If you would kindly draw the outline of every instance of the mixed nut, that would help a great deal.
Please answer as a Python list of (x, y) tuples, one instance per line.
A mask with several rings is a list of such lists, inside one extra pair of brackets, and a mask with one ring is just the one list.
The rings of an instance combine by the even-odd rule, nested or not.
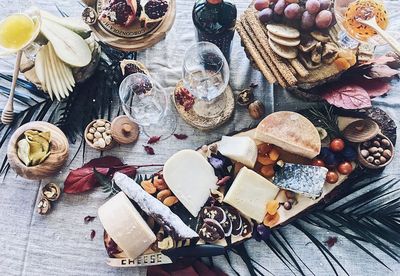
[(111, 133), (111, 123), (106, 120), (102, 119), (100, 119), (93, 121), (88, 127), (85, 136), (87, 140), (94, 148), (99, 149), (104, 149), (112, 144), (113, 140)]
[(57, 184), (53, 183), (47, 183), (42, 189), (42, 196), (38, 203), (37, 208), (38, 213), (42, 215), (46, 214), (50, 211), (51, 207), (51, 202), (55, 202), (59, 197), (61, 193), (61, 189), (60, 188)]
[(178, 203), (178, 197), (174, 196), (172, 192), (168, 187), (164, 179), (159, 175), (155, 175), (153, 179), (151, 179), (143, 180), (140, 184), (143, 189), (148, 193), (155, 196), (159, 201), (163, 202), (163, 204), (169, 207), (170, 207)]
[(391, 158), (393, 153), (392, 145), (390, 141), (386, 138), (380, 137), (379, 135), (374, 138), (368, 141), (364, 142), (360, 144), (360, 154), (363, 159), (367, 162), (372, 165), (379, 166), (385, 165)]

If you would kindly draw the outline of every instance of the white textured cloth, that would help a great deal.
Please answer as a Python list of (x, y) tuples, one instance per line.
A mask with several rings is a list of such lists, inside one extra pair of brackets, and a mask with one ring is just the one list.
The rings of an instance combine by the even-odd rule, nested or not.
[[(106, 195), (99, 190), (79, 195), (62, 194), (61, 199), (54, 205), (51, 213), (46, 216), (38, 215), (35, 208), (42, 186), (50, 181), (62, 184), (70, 168), (76, 168), (93, 158), (98, 157), (100, 153), (86, 146), (85, 161), (80, 152), (76, 159), (56, 177), (39, 182), (25, 180), (10, 172), (0, 184), (0, 275), (145, 275), (145, 268), (116, 269), (107, 266), (105, 260), (107, 256), (102, 239), (103, 230), (98, 217), (92, 223), (84, 224), (84, 217), (88, 215), (96, 215), (98, 207), (106, 201)], [(166, 39), (155, 46), (138, 54), (138, 59), (144, 63), (159, 82), (171, 91), (181, 76), (182, 61), (185, 51), (196, 39), (191, 17), (193, 0), (178, 0), (176, 21), (173, 28), (168, 34)], [(156, 155), (150, 156), (145, 153), (142, 146), (148, 140), (142, 135), (135, 146), (120, 146), (107, 153), (119, 157), (129, 164), (147, 164), (164, 162), (177, 150), (194, 148), (215, 140), (228, 133), (248, 127), (252, 122), (246, 109), (238, 106), (232, 121), (215, 131), (204, 133), (185, 124), (179, 117), (177, 133), (186, 133), (190, 137), (185, 140), (177, 140), (173, 137), (154, 145)], [(266, 112), (303, 109), (309, 104), (296, 99), (282, 89), (268, 85), (259, 72), (253, 69), (245, 55), (237, 35), (235, 35), (231, 59), (231, 86), (236, 92), (248, 87), (251, 82), (257, 83), (256, 97), (266, 105)], [(400, 265), (379, 251), (372, 249), (375, 254), (385, 261), (392, 271), (388, 270), (374, 261), (367, 255), (339, 236), (339, 241), (331, 250), (351, 275), (398, 275)], [(312, 244), (289, 225), (282, 230), (297, 253), (313, 271), (317, 275), (334, 275), (328, 263)], [(253, 258), (265, 266), (275, 275), (293, 275), (268, 248), (264, 243), (250, 241), (245, 243)], [(374, 100), (374, 105), (381, 107), (400, 125), (400, 86), (397, 82), (388, 96)], [(36, 0), (41, 8), (57, 13), (56, 4), (70, 15), (79, 15), (82, 9), (77, 0)], [(232, 262), (236, 270), (242, 275), (248, 275), (245, 265), (238, 256), (232, 255)], [(400, 166), (399, 150), (396, 151), (398, 156), (384, 173), (397, 173)], [(333, 234), (315, 227), (313, 232), (318, 240), (323, 241)], [(216, 265), (228, 273), (234, 274), (223, 257), (217, 257)], [(15, 5), (13, 0), (0, 0), (1, 13), (6, 12), (9, 5)], [(237, 0), (238, 14), (245, 10), (250, 0)], [(9, 70), (11, 63), (0, 62), (0, 71)], [(71, 146), (71, 157), (77, 151), (79, 143)], [(90, 233), (93, 228), (96, 232), (96, 237), (91, 242)], [(341, 276), (345, 273), (337, 267)], [(4, 157), (4, 147), (0, 157)]]

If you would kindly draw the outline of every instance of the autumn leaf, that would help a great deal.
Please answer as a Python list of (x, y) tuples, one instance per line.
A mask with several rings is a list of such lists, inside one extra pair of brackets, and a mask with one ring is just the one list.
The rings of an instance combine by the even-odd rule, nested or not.
[(328, 246), (329, 249), (334, 246), (337, 242), (338, 241), (337, 237), (328, 237), (328, 239), (323, 242)]
[(188, 138), (188, 136), (184, 134), (173, 134), (176, 138), (180, 140), (184, 140)]
[(356, 84), (362, 87), (367, 91), (368, 95), (372, 98), (384, 95), (388, 93), (390, 91), (391, 87), (387, 82), (381, 79), (367, 79), (363, 78), (360, 80), (355, 82), (354, 84)]
[(390, 78), (395, 76), (399, 74), (400, 72), (400, 71), (391, 68), (387, 65), (383, 64), (374, 64), (364, 76), (369, 79), (382, 78)]
[(96, 235), (96, 231), (92, 229), (90, 235), (90, 239), (93, 240), (94, 239)]
[(327, 102), (337, 107), (348, 109), (359, 109), (364, 108), (371, 107), (371, 101), (367, 91), (363, 87), (356, 85), (346, 84), (344, 85), (336, 84), (328, 87), (326, 92), (322, 96)]
[(104, 167), (109, 167), (120, 166), (124, 165), (122, 161), (119, 158), (111, 156), (103, 156), (105, 157), (96, 158), (91, 160), (87, 163), (83, 165), (83, 168)]
[(91, 216), (89, 215), (84, 218), (84, 223), (87, 224), (90, 222), (95, 221), (93, 220), (97, 217), (95, 216)]
[(145, 151), (146, 151), (146, 153), (150, 155), (154, 155), (155, 153), (153, 148), (149, 146), (143, 146)]
[(152, 138), (151, 136), (147, 142), (147, 144), (154, 144), (158, 142), (160, 140), (161, 136), (152, 136)]

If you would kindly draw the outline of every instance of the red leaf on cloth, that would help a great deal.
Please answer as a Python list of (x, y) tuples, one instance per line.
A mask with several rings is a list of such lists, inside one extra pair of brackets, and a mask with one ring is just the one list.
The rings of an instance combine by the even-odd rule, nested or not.
[(382, 78), (390, 78), (400, 74), (400, 71), (391, 68), (387, 65), (383, 64), (374, 64), (365, 75), (365, 77), (369, 79)]
[(392, 62), (394, 62), (396, 60), (395, 58), (391, 56), (384, 55), (382, 56), (376, 57), (372, 59), (366, 63), (363, 64), (377, 64), (381, 65), (386, 64)]
[(160, 140), (161, 136), (152, 136), (152, 138), (151, 136), (147, 142), (147, 144), (154, 144)]
[(150, 155), (154, 155), (155, 153), (153, 148), (149, 146), (143, 146), (145, 151), (146, 151), (146, 153)]
[(184, 134), (173, 134), (176, 138), (180, 140), (184, 140), (188, 138), (188, 136)]
[(369, 96), (367, 92), (363, 87), (356, 85), (344, 84), (346, 85), (338, 84), (330, 86), (327, 90), (322, 96), (327, 102), (337, 107), (348, 109), (357, 109), (366, 108), (371, 106), (371, 101)]
[(96, 235), (96, 231), (92, 229), (90, 235), (90, 239), (93, 240), (94, 239)]
[(127, 175), (131, 177), (135, 177), (137, 168), (133, 166), (124, 165), (122, 161), (115, 157), (109, 156), (98, 158), (92, 160), (87, 163), (82, 167), (71, 171), (67, 177), (64, 183), (64, 192), (73, 194), (85, 192), (91, 190), (99, 185), (98, 179), (96, 177), (94, 171), (95, 167), (97, 172), (109, 177), (112, 177), (114, 173), (118, 171)]
[(122, 166), (124, 165), (122, 161), (119, 158), (111, 156), (104, 156), (106, 157), (97, 158), (90, 160), (88, 163), (84, 164), (82, 168), (84, 168), (91, 167), (89, 168), (98, 167), (107, 167)]
[(367, 92), (371, 98), (381, 96), (389, 92), (391, 88), (391, 87), (385, 80), (379, 79), (366, 79), (363, 77), (361, 77), (357, 79), (354, 79), (354, 84), (363, 87)]
[(324, 242), (328, 247), (329, 249), (334, 246), (337, 242), (338, 241), (337, 237), (330, 237), (325, 241)]
[(95, 221), (93, 220), (97, 217), (95, 216), (91, 216), (89, 215), (84, 218), (84, 223), (87, 224), (90, 222)]

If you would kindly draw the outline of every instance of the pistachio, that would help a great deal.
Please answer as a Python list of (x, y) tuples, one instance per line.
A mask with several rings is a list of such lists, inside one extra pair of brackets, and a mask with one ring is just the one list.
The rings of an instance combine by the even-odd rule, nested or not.
[(104, 127), (106, 123), (104, 120), (99, 119), (99, 120), (96, 121), (98, 127)]
[(89, 129), (89, 133), (94, 134), (96, 131), (97, 130), (93, 127), (90, 127)]
[(375, 159), (373, 163), (376, 165), (381, 165), (381, 161), (379, 159)]
[(382, 155), (379, 159), (382, 164), (386, 163), (387, 161), (388, 160), (384, 157)]
[(378, 150), (379, 153), (383, 153), (384, 149), (381, 147), (379, 147)]
[(367, 162), (372, 163), (373, 163), (374, 159), (374, 157), (370, 156), (369, 155), (366, 159)]
[(102, 136), (100, 132), (97, 131), (94, 133), (94, 137), (97, 138), (101, 138)]
[(111, 129), (107, 129), (105, 133), (109, 135), (111, 135)]
[(372, 147), (367, 150), (372, 154), (376, 153), (377, 151), (378, 153), (378, 148), (376, 147)]
[(104, 140), (106, 144), (106, 145), (110, 145), (112, 141), (112, 137), (110, 136), (108, 136), (104, 138)]
[(384, 155), (382, 156), (388, 159), (390, 159), (392, 157), (392, 153), (389, 149), (385, 149), (387, 150), (384, 150), (382, 155)]
[(369, 151), (365, 149), (362, 149), (364, 150), (360, 150), (362, 151), (360, 152), (363, 157), (366, 158), (369, 156)]
[(379, 141), (376, 140), (372, 142), (372, 145), (378, 147), (382, 146), (381, 145)]
[(103, 148), (105, 148), (106, 144), (105, 140), (103, 138), (99, 138), (98, 142), (97, 140), (98, 147)]
[(372, 156), (376, 158), (378, 158), (382, 155), (378, 152), (377, 152), (372, 155)]
[(382, 139), (381, 142), (382, 146), (387, 147), (391, 146), (390, 145), (390, 141), (386, 139)]
[(111, 124), (107, 122), (105, 125), (106, 130), (107, 129), (111, 128)]
[(98, 127), (97, 130), (98, 132), (102, 133), (106, 131), (105, 127)]
[(87, 139), (92, 141), (94, 139), (94, 135), (92, 133), (88, 132), (86, 135)]

